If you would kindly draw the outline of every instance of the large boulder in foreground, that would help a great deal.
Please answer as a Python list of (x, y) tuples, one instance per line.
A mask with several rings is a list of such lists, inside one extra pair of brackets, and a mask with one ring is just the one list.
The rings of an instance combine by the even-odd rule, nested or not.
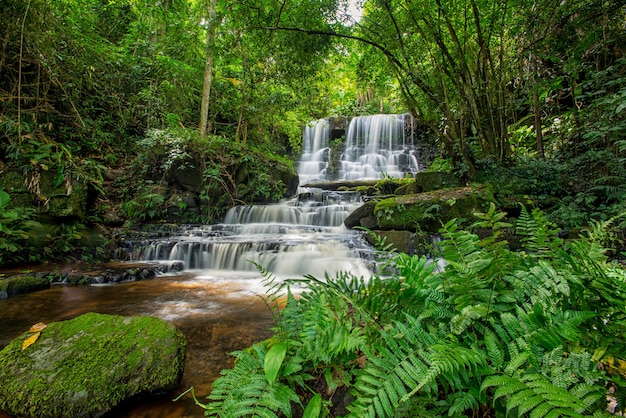
[(127, 317), (89, 313), (67, 321), (50, 323), (32, 344), (27, 344), (36, 332), (26, 332), (14, 340), (0, 352), (0, 409), (17, 417), (97, 417), (112, 409), (123, 401), (136, 396), (162, 393), (176, 389), (182, 377), (186, 355), (186, 341), (182, 333), (173, 325), (154, 317)]

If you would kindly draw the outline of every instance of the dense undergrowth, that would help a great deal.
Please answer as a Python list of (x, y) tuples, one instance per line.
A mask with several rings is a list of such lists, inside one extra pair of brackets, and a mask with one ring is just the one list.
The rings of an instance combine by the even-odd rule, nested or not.
[[(436, 246), (448, 265), (441, 269), (424, 257), (388, 253), (387, 266), (388, 276), (376, 275), (370, 279), (355, 277), (347, 272), (323, 279), (309, 277), (280, 284), (266, 273), (271, 305), (286, 293), (287, 301), (283, 309), (275, 308), (276, 336), (235, 354), (236, 364), (215, 381), (207, 403), (197, 401), (209, 416), (231, 417), (248, 416), (332, 416), (371, 417), (462, 416), (502, 417), (507, 416), (556, 417), (606, 416), (626, 410), (626, 369), (624, 345), (626, 274), (624, 268), (606, 258), (600, 223), (574, 240), (564, 241), (539, 209), (529, 212), (523, 207), (514, 229), (522, 238), (523, 250), (512, 252), (500, 233), (512, 226), (504, 221), (504, 214), (491, 210), (479, 216), (479, 226), (491, 226), (492, 236), (482, 239), (450, 222), (442, 227), (443, 240)], [(306, 289), (296, 296), (293, 287)]]

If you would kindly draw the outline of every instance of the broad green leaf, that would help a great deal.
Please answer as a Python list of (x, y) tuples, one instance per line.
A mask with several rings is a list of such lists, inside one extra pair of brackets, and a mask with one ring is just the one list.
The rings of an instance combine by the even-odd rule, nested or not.
[(267, 353), (265, 357), (264, 365), (264, 369), (266, 377), (270, 385), (273, 385), (278, 375), (281, 366), (285, 357), (287, 349), (287, 346), (285, 342), (283, 342), (273, 346)]
[(322, 398), (319, 393), (314, 395), (308, 403), (305, 409), (303, 414), (303, 418), (316, 418), (320, 416), (321, 409), (322, 403)]
[(0, 190), (0, 207), (3, 207), (7, 205), (10, 199), (10, 195), (6, 192), (2, 190)]

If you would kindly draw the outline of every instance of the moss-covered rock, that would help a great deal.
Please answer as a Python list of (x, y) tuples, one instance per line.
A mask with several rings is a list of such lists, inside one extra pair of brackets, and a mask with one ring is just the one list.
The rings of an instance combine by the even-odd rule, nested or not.
[(461, 186), (461, 183), (459, 179), (451, 173), (443, 172), (420, 172), (415, 174), (415, 181), (407, 186), (407, 187), (404, 191), (405, 194), (410, 194), (421, 193), (446, 188), (453, 188)]
[(371, 217), (374, 213), (374, 209), (377, 203), (377, 200), (371, 200), (366, 202), (358, 208), (348, 215), (344, 221), (344, 225), (348, 228), (353, 228), (359, 226), (364, 226), (361, 221), (364, 218)]
[(42, 212), (49, 216), (56, 218), (69, 218), (84, 219), (87, 213), (88, 197), (88, 186), (84, 183), (72, 180), (67, 184), (54, 185), (55, 172), (49, 171), (42, 171), (40, 179), (40, 186), (41, 198), (46, 202), (42, 206)]
[(17, 275), (4, 278), (0, 278), (0, 299), (4, 299), (13, 296), (38, 290), (45, 289), (50, 287), (50, 283), (47, 278), (30, 276)]
[[(88, 197), (88, 185), (72, 179), (66, 184), (55, 185), (55, 171), (41, 171), (36, 180), (25, 174), (19, 169), (13, 168), (5, 171), (0, 178), (0, 189), (5, 191), (11, 195), (11, 207), (19, 207), (26, 208), (31, 207), (40, 213), (55, 218), (65, 218), (84, 219), (87, 213)], [(28, 182), (33, 186), (31, 191), (27, 186)], [(32, 190), (38, 190), (36, 194)]]
[(184, 367), (186, 352), (186, 341), (181, 332), (174, 326), (160, 319), (151, 317), (126, 317), (89, 313), (67, 321), (51, 323), (44, 329), (33, 344), (22, 349), (24, 341), (33, 336), (32, 332), (26, 332), (14, 340), (0, 352), (0, 409), (18, 417), (86, 417), (99, 416), (129, 398), (174, 390), (179, 384)]
[(419, 230), (433, 233), (438, 231), (442, 224), (453, 218), (471, 218), (474, 212), (483, 212), (488, 206), (488, 202), (493, 200), (491, 191), (485, 187), (461, 187), (450, 189), (446, 189), (423, 193), (394, 197), (382, 200), (376, 204), (374, 211), (380, 229), (385, 230), (392, 229), (414, 231)]

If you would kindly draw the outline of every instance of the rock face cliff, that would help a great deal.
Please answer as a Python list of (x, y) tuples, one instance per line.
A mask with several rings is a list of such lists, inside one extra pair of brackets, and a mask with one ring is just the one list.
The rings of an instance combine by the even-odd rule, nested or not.
[(89, 313), (67, 321), (55, 322), (47, 325), (39, 324), (15, 339), (0, 352), (0, 409), (17, 417), (92, 417), (102, 415), (129, 398), (174, 390), (180, 382), (185, 364), (187, 341), (176, 327), (160, 319), (151, 317), (127, 317)]

